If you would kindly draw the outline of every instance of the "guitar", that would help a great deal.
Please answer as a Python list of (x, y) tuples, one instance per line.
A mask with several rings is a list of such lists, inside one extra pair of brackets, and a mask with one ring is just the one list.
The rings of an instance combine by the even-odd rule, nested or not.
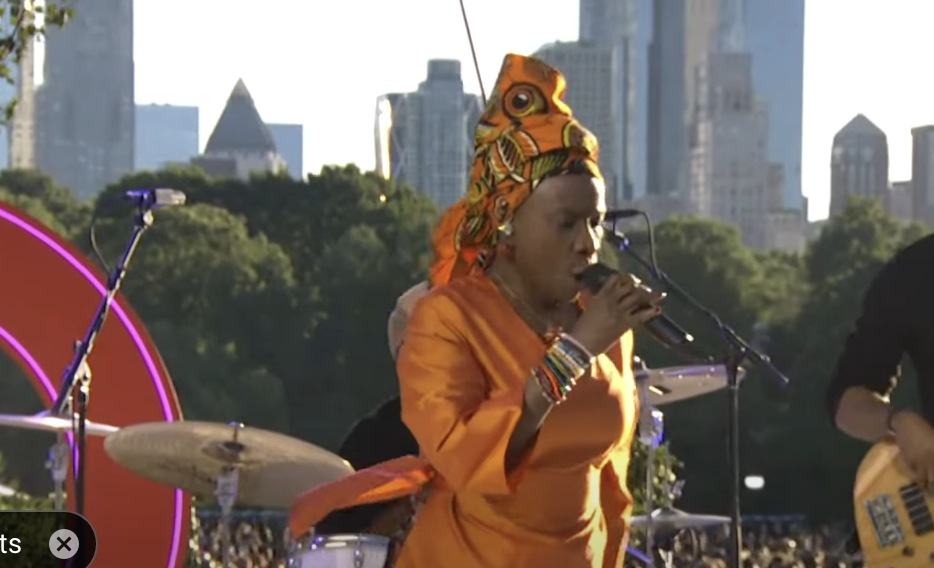
[(874, 445), (864, 458), (857, 472), (854, 488), (855, 521), (865, 566), (869, 568), (930, 568), (934, 563), (934, 495), (925, 493), (912, 481), (908, 467), (900, 457), (897, 445), (891, 440), (885, 440)]

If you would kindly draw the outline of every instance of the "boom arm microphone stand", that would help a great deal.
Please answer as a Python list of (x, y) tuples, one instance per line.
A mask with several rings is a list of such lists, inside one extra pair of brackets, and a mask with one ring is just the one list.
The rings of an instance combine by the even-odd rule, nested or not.
[[(731, 530), (731, 540), (729, 552), (729, 567), (742, 568), (741, 556), (742, 544), (740, 503), (741, 477), (739, 439), (739, 369), (747, 359), (766, 368), (779, 382), (784, 388), (790, 380), (774, 366), (768, 356), (757, 351), (743, 339), (714, 312), (695, 299), (657, 266), (652, 253), (653, 262), (648, 261), (632, 249), (630, 240), (612, 224), (606, 227), (605, 238), (619, 250), (627, 254), (647, 270), (675, 296), (696, 309), (708, 318), (716, 325), (725, 341), (726, 349), (723, 359), (726, 371), (729, 400), (727, 412), (728, 432), (728, 452), (730, 460), (730, 474), (729, 511)], [(648, 224), (651, 232), (651, 224), (647, 215), (644, 215)], [(650, 237), (650, 246), (654, 247), (654, 239)]]
[(86, 433), (87, 413), (90, 395), (91, 375), (88, 359), (93, 349), (95, 341), (105, 322), (114, 299), (126, 274), (127, 268), (142, 235), (153, 223), (152, 209), (157, 205), (155, 200), (143, 197), (138, 202), (138, 211), (135, 217), (134, 229), (129, 241), (120, 259), (107, 279), (107, 290), (101, 301), (89, 327), (82, 340), (76, 343), (74, 356), (66, 370), (57, 397), (49, 411), (50, 415), (63, 417), (73, 420), (77, 412), (75, 470), (75, 496), (76, 512), (83, 515), (85, 499), (86, 447)]

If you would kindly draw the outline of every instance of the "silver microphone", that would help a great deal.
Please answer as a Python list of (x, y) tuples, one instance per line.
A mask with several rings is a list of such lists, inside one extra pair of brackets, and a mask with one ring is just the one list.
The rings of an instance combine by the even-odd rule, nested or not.
[(155, 188), (157, 189), (135, 190), (126, 191), (124, 194), (125, 199), (133, 202), (140, 206), (150, 209), (155, 209), (179, 206), (186, 204), (186, 196), (183, 192), (169, 188)]

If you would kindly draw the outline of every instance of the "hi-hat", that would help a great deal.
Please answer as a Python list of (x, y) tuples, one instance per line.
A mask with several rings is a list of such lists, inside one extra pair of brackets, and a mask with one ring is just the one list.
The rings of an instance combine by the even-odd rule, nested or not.
[(672, 507), (665, 507), (654, 511), (648, 516), (634, 516), (631, 520), (631, 528), (644, 528), (649, 527), (655, 531), (678, 531), (686, 529), (698, 529), (728, 524), (731, 520), (727, 517), (708, 515), (698, 515), (690, 514)]
[[(656, 369), (636, 369), (634, 373), (637, 383), (646, 381), (648, 389), (648, 404), (655, 407), (700, 396), (723, 389), (727, 387), (727, 373), (724, 365), (701, 365), (699, 366), (687, 366)], [(745, 369), (739, 369), (738, 380), (742, 380), (745, 375)]]
[(336, 455), (316, 446), (282, 434), (241, 425), (183, 421), (139, 424), (125, 427), (105, 440), (104, 449), (114, 461), (133, 472), (161, 484), (182, 489), (198, 496), (209, 497), (214, 494), (218, 477), (227, 468), (233, 467), (240, 471), (236, 504), (272, 508), (287, 508), (297, 496), (314, 487), (340, 479), (353, 473), (351, 465)]
[[(54, 416), (46, 413), (41, 413), (34, 415), (18, 415), (0, 414), (0, 426), (7, 426), (25, 429), (46, 431), (56, 433), (76, 432), (78, 421), (77, 416), (72, 420), (65, 417)], [(119, 428), (86, 420), (85, 431), (88, 436), (107, 436), (119, 430)]]

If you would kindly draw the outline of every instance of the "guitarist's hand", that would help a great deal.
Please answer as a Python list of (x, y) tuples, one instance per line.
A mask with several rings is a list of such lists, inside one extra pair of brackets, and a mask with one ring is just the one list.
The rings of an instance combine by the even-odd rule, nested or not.
[(934, 490), (934, 430), (922, 416), (909, 411), (902, 411), (893, 417), (891, 422), (902, 457), (911, 470), (915, 480), (923, 489)]

